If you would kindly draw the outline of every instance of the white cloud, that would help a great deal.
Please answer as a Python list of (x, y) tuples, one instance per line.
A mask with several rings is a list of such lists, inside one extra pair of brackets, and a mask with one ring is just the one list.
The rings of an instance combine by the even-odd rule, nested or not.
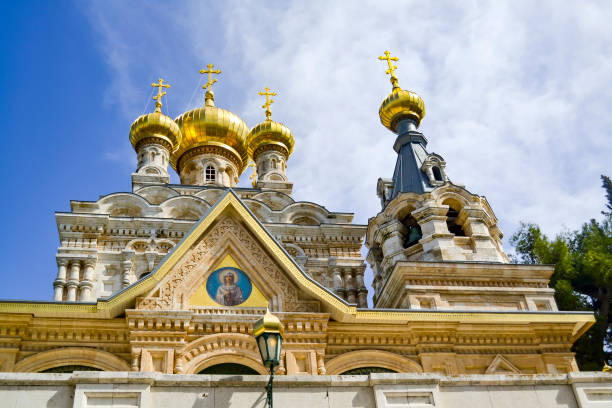
[[(612, 32), (609, 28), (612, 4), (603, 2), (565, 3), (562, 7), (556, 2), (418, 2), (414, 1), (356, 2), (278, 2), (274, 7), (268, 2), (193, 2), (151, 7), (139, 15), (128, 3), (99, 2), (86, 11), (101, 36), (104, 53), (115, 74), (114, 88), (121, 90), (123, 110), (130, 119), (139, 115), (149, 91), (147, 82), (161, 73), (173, 84), (170, 109), (185, 109), (198, 81), (197, 68), (212, 61), (224, 71), (215, 91), (217, 104), (240, 114), (251, 126), (264, 118), (256, 92), (267, 85), (278, 92), (272, 117), (290, 126), (296, 137), (296, 150), (288, 165), (296, 198), (319, 202), (331, 210), (355, 211), (357, 222), (364, 223), (380, 209), (374, 186), (378, 177), (391, 177), (395, 160), (394, 135), (380, 125), (377, 114), (379, 104), (391, 89), (382, 63), (376, 59), (386, 48), (400, 58), (397, 74), (403, 87), (417, 92), (424, 98), (428, 112), (421, 129), (430, 141), (429, 149), (444, 156), (451, 179), (465, 184), (470, 191), (487, 196), (508, 236), (516, 229), (520, 221), (538, 222), (548, 234), (575, 228), (590, 218), (598, 217), (604, 203), (598, 175), (611, 172), (612, 88)], [(242, 185), (248, 185), (248, 175), (243, 176)]]

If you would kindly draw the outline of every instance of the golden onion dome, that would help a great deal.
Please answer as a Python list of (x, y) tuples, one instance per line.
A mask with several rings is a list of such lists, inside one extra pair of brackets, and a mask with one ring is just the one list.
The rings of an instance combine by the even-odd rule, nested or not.
[(168, 150), (171, 152), (175, 151), (180, 145), (182, 136), (178, 125), (169, 117), (156, 110), (155, 112), (143, 115), (137, 118), (132, 124), (130, 129), (129, 138), (135, 150), (144, 139), (157, 139), (156, 141), (167, 145)]
[(390, 130), (395, 132), (395, 127), (398, 121), (403, 118), (411, 118), (416, 121), (416, 126), (418, 126), (426, 114), (424, 102), (420, 96), (413, 92), (404, 90), (398, 87), (396, 87), (381, 104), (379, 112), (381, 123)]
[(247, 124), (237, 115), (227, 110), (214, 106), (214, 94), (209, 90), (206, 94), (206, 102), (204, 107), (194, 109), (184, 113), (175, 119), (183, 137), (179, 148), (171, 155), (170, 160), (172, 167), (180, 173), (181, 158), (187, 153), (201, 146), (203, 152), (207, 147), (213, 151), (220, 148), (236, 166), (241, 175), (248, 163), (248, 152), (246, 142), (246, 138), (249, 130)]
[(258, 156), (258, 149), (264, 146), (276, 146), (282, 149), (287, 158), (292, 154), (295, 143), (294, 137), (290, 129), (281, 123), (268, 119), (258, 124), (251, 129), (247, 137), (247, 144), (250, 156), (254, 159), (257, 154)]

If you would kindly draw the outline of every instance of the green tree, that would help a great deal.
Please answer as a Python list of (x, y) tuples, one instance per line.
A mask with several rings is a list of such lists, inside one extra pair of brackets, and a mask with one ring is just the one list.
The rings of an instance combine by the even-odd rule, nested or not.
[(609, 216), (612, 215), (612, 182), (609, 177), (602, 175), (601, 178), (603, 183), (602, 187), (606, 190), (606, 197), (608, 202), (606, 206), (609, 211), (607, 212), (602, 211), (602, 214)]
[[(612, 336), (610, 324), (612, 320), (611, 310), (612, 298), (612, 211), (603, 212), (605, 218), (601, 221), (591, 220), (576, 231), (560, 234), (552, 240), (542, 233), (538, 225), (521, 223), (520, 229), (511, 237), (510, 242), (515, 248), (516, 254), (511, 258), (518, 263), (555, 264), (555, 269), (551, 279), (551, 285), (555, 290), (555, 299), (560, 310), (591, 310), (595, 312), (596, 324), (575, 343), (574, 348), (578, 362), (582, 370), (600, 370), (603, 362), (611, 356)], [(612, 210), (612, 183), (608, 177), (601, 175), (603, 187), (606, 191), (607, 209)]]

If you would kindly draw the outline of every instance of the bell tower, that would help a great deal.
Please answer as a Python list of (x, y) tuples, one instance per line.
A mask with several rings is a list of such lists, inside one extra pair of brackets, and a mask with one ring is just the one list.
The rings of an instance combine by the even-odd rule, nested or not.
[(397, 57), (393, 57), (385, 50), (385, 55), (378, 58), (387, 63), (392, 87), (392, 91), (382, 103), (379, 110), (380, 122), (388, 129), (397, 135), (393, 147), (397, 155), (395, 170), (391, 179), (379, 178), (377, 185), (377, 194), (381, 202), (382, 212), (369, 220), (366, 241), (369, 251), (367, 259), (374, 271), (375, 306), (386, 307), (375, 301), (381, 299), (382, 292), (390, 277), (402, 262), (470, 262), (509, 263), (508, 258), (502, 248), (502, 234), (497, 225), (497, 220), (485, 197), (471, 193), (462, 186), (453, 184), (446, 172), (446, 163), (442, 156), (427, 151), (427, 138), (417, 129), (425, 116), (425, 106), (421, 97), (413, 92), (401, 89), (395, 74)]

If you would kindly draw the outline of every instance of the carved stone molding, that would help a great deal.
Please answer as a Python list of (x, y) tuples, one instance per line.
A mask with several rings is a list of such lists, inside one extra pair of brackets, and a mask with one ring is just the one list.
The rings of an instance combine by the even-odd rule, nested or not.
[(237, 223), (234, 219), (228, 216), (217, 222), (210, 232), (206, 233), (185, 256), (149, 295), (137, 300), (136, 308), (147, 310), (180, 309), (182, 306), (180, 297), (188, 295), (185, 290), (193, 287), (195, 282), (201, 280), (203, 271), (202, 265), (210, 263), (212, 258), (219, 255), (228, 241), (236, 243), (238, 250), (247, 256), (249, 261), (258, 266), (256, 270), (262, 275), (262, 283), (269, 279), (282, 297), (283, 311), (300, 311), (309, 312), (318, 311), (318, 302), (299, 300), (298, 291), (296, 287), (281, 270), (279, 266), (267, 255), (261, 244), (257, 242), (245, 228)]

